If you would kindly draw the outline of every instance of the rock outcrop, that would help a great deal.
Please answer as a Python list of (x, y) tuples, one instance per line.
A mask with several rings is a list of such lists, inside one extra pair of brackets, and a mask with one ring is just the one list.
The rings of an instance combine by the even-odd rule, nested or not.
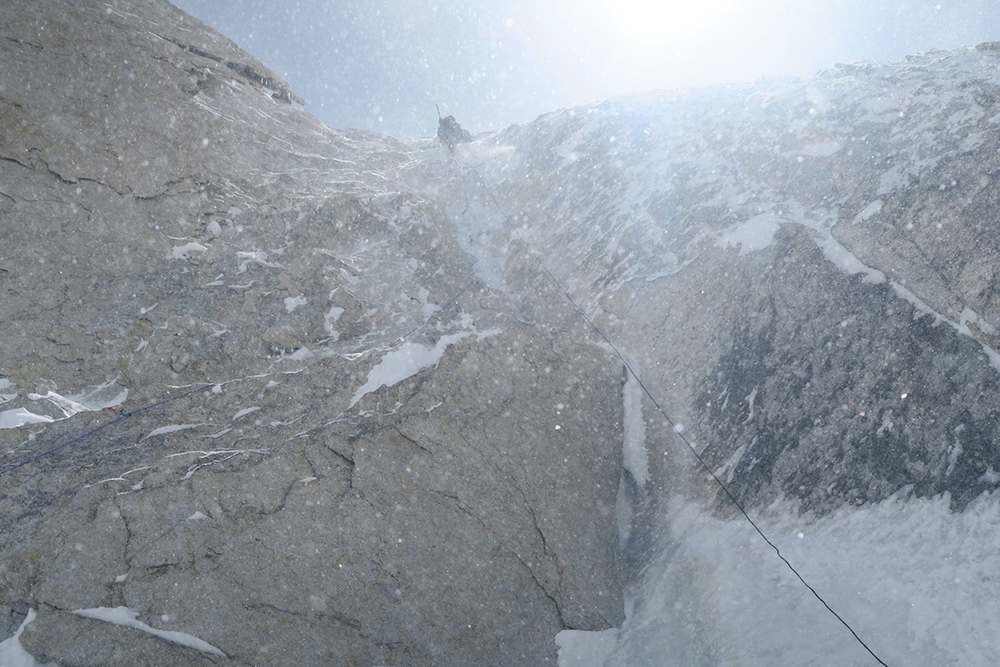
[(509, 296), (479, 282), (442, 209), (389, 176), (422, 167), (423, 151), (377, 134), (332, 131), (289, 103), (298, 99), (275, 74), (207, 27), (160, 0), (9, 3), (0, 9), (0, 409), (0, 596), (5, 638), (36, 608), (19, 641), (37, 660), (65, 665), (302, 664), (484, 665), (555, 664), (554, 634), (565, 628), (601, 629), (620, 624), (623, 615), (615, 511), (621, 447), (621, 367), (564, 306), (533, 322)]

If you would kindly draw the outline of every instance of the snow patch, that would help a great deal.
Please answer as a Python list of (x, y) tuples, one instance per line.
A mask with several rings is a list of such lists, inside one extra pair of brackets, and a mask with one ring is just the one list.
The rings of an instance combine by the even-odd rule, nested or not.
[(883, 204), (882, 199), (877, 199), (871, 202), (854, 217), (854, 222), (857, 223), (865, 222), (874, 215), (881, 211)]
[(295, 361), (303, 361), (311, 358), (316, 355), (307, 347), (303, 346), (293, 352), (292, 354), (282, 357), (283, 359), (287, 359)]
[[(952, 512), (948, 494), (928, 499), (909, 499), (905, 493), (872, 505), (845, 507), (822, 519), (799, 513), (791, 503), (780, 500), (754, 519), (802, 575), (887, 664), (920, 667), (997, 664), (996, 619), (1000, 617), (1000, 586), (995, 575), (1000, 565), (1000, 493), (981, 495), (961, 513)], [(641, 582), (641, 606), (626, 620), (606, 661), (591, 663), (560, 658), (559, 667), (589, 667), (594, 664), (618, 667), (663, 663), (663, 656), (676, 656), (674, 664), (791, 665), (869, 665), (873, 660), (809, 593), (743, 519), (720, 519), (696, 504), (675, 496), (668, 504), (659, 536)]]
[(739, 255), (743, 256), (764, 249), (772, 243), (774, 237), (780, 226), (781, 219), (776, 215), (771, 213), (767, 213), (755, 216), (744, 222), (731, 228), (722, 234), (718, 241), (719, 247), (739, 247)]
[(797, 155), (809, 157), (829, 157), (842, 149), (842, 143), (833, 139), (832, 141), (826, 141), (816, 142), (805, 146), (796, 151)]
[(208, 248), (198, 243), (191, 242), (181, 246), (173, 246), (170, 258), (173, 259), (178, 259), (187, 260), (191, 258), (191, 253), (199, 252), (204, 252), (208, 250)]
[(203, 423), (196, 424), (178, 424), (159, 427), (154, 429), (142, 439), (144, 440), (151, 437), (175, 432), (188, 429), (195, 428), (207, 425)]
[(207, 224), (205, 230), (208, 235), (214, 238), (215, 237), (221, 236), (222, 230), (220, 224), (216, 221), (213, 220)]
[[(0, 411), (0, 429), (10, 429), (33, 423), (49, 423), (69, 418), (80, 412), (95, 411), (117, 406), (124, 402), (128, 395), (128, 389), (119, 386), (112, 380), (96, 386), (92, 386), (77, 394), (63, 395), (51, 390), (45, 394), (29, 393), (25, 397), (32, 402), (46, 401), (57, 409), (59, 413), (45, 414), (43, 410), (31, 410), (21, 407)], [(16, 398), (18, 394), (5, 394), (6, 400), (0, 402), (8, 402)]]
[(24, 619), (12, 637), (0, 642), (0, 664), (4, 667), (58, 667), (57, 663), (43, 663), (39, 662), (21, 646), (19, 639), (25, 627), (34, 620), (37, 614), (36, 610), (29, 609)]
[(994, 485), (1000, 483), (1000, 474), (991, 466), (989, 466), (986, 472), (980, 477), (978, 481), (985, 484)]
[(4, 393), (5, 391), (10, 392), (8, 391), (16, 386), (5, 378), (0, 378), (0, 404), (8, 402), (16, 398), (18, 394), (17, 392), (9, 393)]
[(100, 607), (87, 609), (74, 610), (70, 612), (76, 615), (106, 622), (143, 631), (165, 640), (206, 653), (224, 658), (227, 658), (226, 654), (216, 647), (192, 635), (183, 632), (159, 630), (137, 620), (139, 614), (127, 607)]
[(307, 304), (307, 299), (301, 294), (294, 297), (288, 297), (284, 298), (284, 303), (286, 310), (286, 312), (291, 313), (299, 306)]
[(436, 364), (442, 357), (447, 347), (471, 335), (481, 338), (497, 334), (499, 329), (485, 332), (476, 332), (468, 331), (442, 336), (432, 348), (417, 343), (405, 342), (398, 348), (387, 353), (379, 364), (370, 370), (366, 383), (357, 389), (348, 407), (353, 407), (364, 396), (384, 386), (390, 387)]
[(235, 421), (246, 415), (259, 411), (261, 408), (257, 406), (242, 409), (235, 413), (231, 419), (233, 421)]
[(336, 341), (339, 337), (339, 333), (333, 326), (339, 319), (345, 311), (344, 307), (332, 306), (328, 311), (324, 317), (324, 328), (329, 335)]
[(268, 261), (269, 257), (267, 252), (263, 251), (238, 251), (236, 254), (238, 259), (244, 260), (238, 265), (237, 273), (241, 274), (246, 272), (247, 268), (252, 262), (270, 268), (285, 268), (281, 263)]

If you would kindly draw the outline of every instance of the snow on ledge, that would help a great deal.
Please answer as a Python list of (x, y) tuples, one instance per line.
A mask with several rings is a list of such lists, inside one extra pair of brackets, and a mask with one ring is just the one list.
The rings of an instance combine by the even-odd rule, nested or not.
[(73, 611), (69, 613), (143, 631), (168, 641), (206, 653), (226, 658), (226, 654), (216, 647), (198, 638), (183, 632), (158, 630), (142, 622), (137, 620), (138, 613), (127, 607), (100, 607)]

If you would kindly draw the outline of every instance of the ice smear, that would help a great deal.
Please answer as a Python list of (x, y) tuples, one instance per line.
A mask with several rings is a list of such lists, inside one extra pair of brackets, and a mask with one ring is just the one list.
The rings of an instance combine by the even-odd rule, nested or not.
[[(904, 493), (876, 504), (844, 508), (823, 519), (800, 514), (791, 503), (781, 500), (754, 518), (787, 559), (887, 664), (929, 667), (946, 664), (976, 665), (999, 664), (1000, 584), (995, 575), (1000, 567), (1000, 493), (982, 495), (960, 513), (951, 512), (948, 495), (912, 500)], [(650, 551), (633, 614), (626, 621), (605, 663), (560, 651), (559, 667), (624, 666), (655, 664), (695, 667), (714, 665), (871, 665), (874, 659), (802, 585), (743, 519), (720, 519), (693, 502), (677, 497), (670, 499)]]
[(29, 609), (25, 618), (13, 636), (0, 643), (0, 666), (5, 667), (58, 667), (57, 663), (43, 663), (39, 662), (21, 646), (19, 639), (25, 627), (37, 617), (35, 609)]
[(471, 335), (481, 338), (496, 334), (500, 330), (491, 330), (484, 332), (476, 332), (468, 331), (442, 336), (432, 348), (417, 343), (405, 342), (398, 348), (389, 352), (383, 357), (382, 361), (369, 371), (367, 381), (355, 393), (348, 407), (353, 407), (364, 396), (379, 389), (383, 386), (390, 387), (437, 363), (443, 355), (447, 347)]
[(886, 281), (885, 274), (864, 264), (860, 259), (834, 238), (828, 230), (821, 230), (821, 236), (817, 241), (827, 259), (839, 268), (849, 274), (864, 273), (863, 282), (876, 284)]
[(168, 641), (206, 653), (226, 658), (226, 654), (219, 649), (205, 641), (184, 632), (158, 630), (136, 619), (139, 614), (127, 607), (99, 607), (97, 608), (74, 610), (73, 614), (143, 631)]
[(849, 274), (864, 274), (863, 283), (888, 283), (899, 297), (909, 302), (916, 309), (915, 318), (928, 315), (934, 318), (935, 324), (946, 323), (959, 333), (975, 339), (980, 345), (991, 366), (1000, 372), (1000, 354), (973, 334), (967, 323), (972, 322), (987, 333), (993, 334), (993, 327), (971, 309), (967, 307), (963, 310), (958, 321), (952, 320), (934, 309), (916, 294), (895, 280), (888, 279), (884, 273), (865, 264), (855, 255), (833, 237), (829, 230), (822, 230), (812, 227), (821, 233), (817, 241), (827, 259)]
[(67, 397), (79, 406), (81, 411), (95, 411), (119, 405), (125, 401), (129, 392), (128, 388), (123, 388), (117, 385), (116, 381), (112, 380), (89, 388), (81, 393)]
[(96, 411), (119, 405), (127, 398), (128, 389), (119, 387), (115, 381), (109, 381), (100, 385), (94, 386), (85, 391), (75, 395), (63, 396), (53, 391), (49, 391), (44, 395), (31, 393), (26, 396), (33, 401), (45, 399), (58, 407), (67, 418), (84, 411)]

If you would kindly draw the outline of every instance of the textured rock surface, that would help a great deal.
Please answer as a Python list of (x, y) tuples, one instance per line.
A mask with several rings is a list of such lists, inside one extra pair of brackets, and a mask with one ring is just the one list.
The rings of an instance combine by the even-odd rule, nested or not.
[[(456, 244), (453, 225), (438, 208), (386, 176), (421, 169), (425, 152), (378, 135), (332, 131), (289, 104), (297, 99), (277, 77), (229, 42), (163, 1), (31, 2), (0, 6), (0, 390), (8, 419), (19, 409), (57, 421), (2, 430), (0, 597), (6, 638), (31, 606), (40, 610), (20, 641), (37, 659), (66, 665), (251, 664), (469, 665), (555, 664), (554, 634), (565, 628), (600, 629), (621, 623), (622, 612), (614, 507), (620, 467), (622, 366), (589, 339), (571, 312), (547, 309), (545, 321), (531, 321), (509, 297), (474, 280), (472, 259)], [(69, 611), (126, 606), (154, 630), (183, 632), (216, 647), (228, 658)], [(127, 401), (83, 401), (81, 391), (108, 382), (108, 394), (129, 390)], [(75, 396), (91, 408), (68, 417), (48, 395)], [(108, 403), (131, 413), (123, 418), (100, 408)], [(432, 146), (431, 163), (447, 159)]]
[[(31, 608), (40, 610), (20, 640), (37, 658), (68, 665), (217, 664), (553, 665), (557, 631), (614, 627), (623, 621), (622, 571), (635, 594), (654, 561), (670, 557), (652, 598), (630, 597), (636, 611), (620, 636), (654, 636), (637, 651), (619, 650), (608, 664), (636, 664), (635, 656), (663, 656), (662, 636), (671, 636), (684, 664), (773, 664), (776, 655), (858, 662), (833, 633), (789, 652), (760, 625), (809, 615), (797, 598), (768, 597), (770, 616), (742, 589), (726, 588), (752, 560), (684, 539), (705, 524), (731, 536), (745, 527), (673, 432), (674, 423), (754, 516), (789, 502), (794, 522), (852, 516), (844, 508), (943, 495), (955, 517), (1000, 484), (997, 423), (1000, 313), (996, 285), (997, 52), (995, 46), (925, 54), (891, 65), (851, 65), (801, 81), (629, 98), (554, 114), (454, 148), (326, 128), (299, 109), (286, 85), (235, 46), (163, 2), (34, 2), (0, 7), (0, 506), (0, 635), (10, 636)], [(624, 411), (621, 362), (554, 285), (546, 269), (616, 346), (628, 354), (672, 424), (645, 398), (642, 425)], [(228, 656), (69, 612), (100, 607), (131, 609), (149, 629), (187, 633)], [(884, 619), (913, 601), (892, 591), (882, 600), (843, 600), (856, 616)], [(715, 614), (728, 590), (753, 608), (729, 628)], [(922, 631), (899, 656), (952, 654)], [(926, 617), (901, 616), (894, 633), (908, 636)]]
[(900, 63), (843, 66), (809, 80), (700, 91), (683, 96), (651, 95), (613, 101), (587, 109), (552, 113), (529, 126), (511, 128), (492, 139), (493, 160), (482, 169), (487, 181), (522, 219), (537, 248), (559, 249), (567, 260), (549, 265), (612, 338), (639, 360), (646, 384), (742, 501), (763, 508), (780, 496), (799, 499), (803, 509), (825, 513), (844, 505), (878, 501), (909, 487), (921, 498), (948, 492), (955, 510), (998, 485), (998, 307), (994, 285), (1000, 240), (995, 222), (998, 92), (996, 49), (981, 48), (923, 54)]

